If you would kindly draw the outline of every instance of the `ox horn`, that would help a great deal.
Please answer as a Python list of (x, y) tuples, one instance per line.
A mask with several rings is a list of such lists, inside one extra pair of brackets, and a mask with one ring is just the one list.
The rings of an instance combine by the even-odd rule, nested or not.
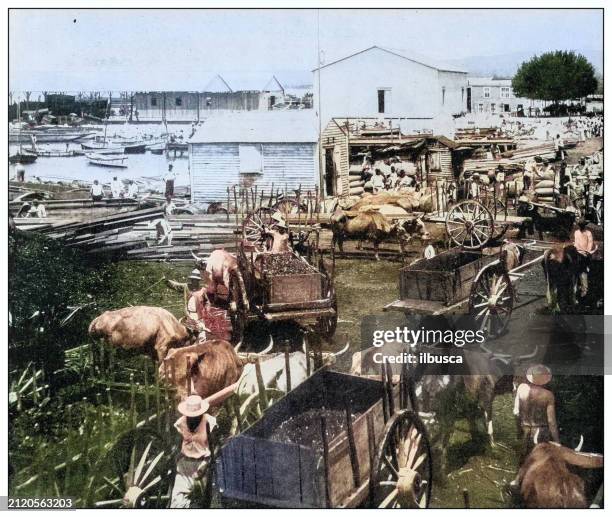
[(580, 436), (580, 440), (578, 445), (574, 450), (577, 452), (581, 452), (583, 446), (584, 440), (584, 438), (582, 434)]
[(205, 262), (205, 259), (198, 256), (192, 251), (191, 252), (191, 253), (193, 257), (198, 263)]
[(265, 349), (255, 355), (260, 355), (258, 356), (264, 355), (270, 352), (273, 348), (273, 339), (271, 333), (270, 335), (270, 339), (269, 344)]
[(237, 354), (240, 349), (242, 345), (242, 340), (240, 340), (236, 345), (234, 348), (234, 350)]
[(538, 428), (533, 438), (534, 445), (537, 445), (538, 443), (538, 439), (540, 431), (540, 428)]
[(302, 340), (302, 350), (306, 356), (307, 353), (307, 344), (305, 335), (303, 333)]
[(530, 354), (522, 355), (517, 358), (520, 360), (522, 360), (534, 358), (537, 354), (539, 350), (539, 346), (540, 345), (536, 344), (533, 350)]
[(489, 349), (483, 344), (481, 342), (480, 346), (481, 350), (482, 350), (487, 353), (490, 354), (496, 358), (501, 360), (505, 362), (508, 359), (512, 357), (511, 354), (506, 354), (496, 353)]
[(338, 357), (348, 351), (350, 346), (350, 339), (346, 344), (344, 348), (337, 352), (331, 354), (335, 357)]

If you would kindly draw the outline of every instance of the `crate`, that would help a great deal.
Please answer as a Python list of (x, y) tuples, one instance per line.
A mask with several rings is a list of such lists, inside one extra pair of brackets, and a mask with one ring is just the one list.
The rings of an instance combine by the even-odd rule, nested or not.
[(446, 305), (451, 305), (468, 298), (474, 278), (485, 265), (497, 258), (477, 252), (473, 252), (457, 249), (453, 249), (442, 253), (430, 259), (422, 259), (409, 266), (402, 268), (400, 275), (400, 299), (405, 300), (422, 300), (442, 302)]

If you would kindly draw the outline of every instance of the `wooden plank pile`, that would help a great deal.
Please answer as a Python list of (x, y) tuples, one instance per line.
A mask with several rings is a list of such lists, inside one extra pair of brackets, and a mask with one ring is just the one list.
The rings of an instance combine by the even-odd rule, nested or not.
[(485, 174), (489, 171), (494, 171), (501, 167), (507, 176), (519, 173), (522, 173), (524, 164), (523, 162), (506, 159), (499, 160), (477, 159), (466, 159), (463, 164), (463, 171), (466, 172)]
[(506, 152), (501, 155), (505, 158), (509, 158), (513, 161), (525, 161), (539, 156), (544, 159), (553, 160), (556, 155), (555, 146), (553, 142), (545, 142), (538, 145), (526, 147)]
[(226, 215), (218, 214), (202, 214), (200, 215), (177, 215), (169, 217), (169, 222), (172, 229), (172, 246), (163, 245), (157, 246), (157, 234), (155, 228), (150, 225), (148, 221), (141, 221), (135, 224), (132, 229), (132, 234), (146, 243), (146, 247), (140, 247), (127, 251), (127, 258), (134, 260), (165, 260), (172, 261), (193, 260), (192, 252), (201, 257), (206, 257), (215, 249), (224, 248), (230, 251), (235, 251), (236, 243), (235, 229), (236, 225), (232, 218), (229, 222)]

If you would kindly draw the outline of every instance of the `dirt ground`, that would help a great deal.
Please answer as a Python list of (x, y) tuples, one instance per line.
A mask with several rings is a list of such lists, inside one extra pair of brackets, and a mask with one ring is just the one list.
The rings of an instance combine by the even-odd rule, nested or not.
[(587, 139), (584, 143), (580, 143), (573, 149), (567, 150), (567, 163), (571, 165), (578, 163), (581, 157), (590, 155), (603, 148), (603, 138), (593, 138)]

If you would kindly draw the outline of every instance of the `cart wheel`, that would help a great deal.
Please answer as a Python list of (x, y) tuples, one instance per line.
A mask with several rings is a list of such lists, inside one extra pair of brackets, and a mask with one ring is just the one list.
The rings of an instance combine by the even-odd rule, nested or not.
[(477, 275), (472, 285), (469, 300), (469, 312), (483, 331), (490, 337), (499, 337), (506, 328), (510, 320), (513, 307), (514, 293), (510, 277), (506, 271), (500, 271), (499, 264), (490, 264), (482, 269)]
[(330, 339), (335, 333), (337, 326), (338, 315), (337, 304), (337, 299), (335, 291), (333, 288), (330, 288), (327, 298), (331, 298), (332, 302), (331, 306), (334, 310), (334, 314), (317, 318), (317, 322), (316, 329), (319, 335), (326, 339)]
[(450, 238), (456, 245), (461, 246), (467, 249), (479, 249), (485, 246), (487, 242), (491, 239), (494, 231), (494, 221), (491, 212), (484, 206), (478, 202), (473, 200), (469, 200), (458, 203), (451, 208), (447, 215), (445, 223), (447, 232)]
[(275, 211), (273, 208), (262, 207), (257, 210), (248, 214), (242, 224), (242, 230), (243, 238), (252, 244), (256, 245), (264, 243), (264, 229), (271, 226), (272, 222), (272, 215)]
[(403, 410), (395, 413), (387, 423), (385, 428), (383, 440), (378, 449), (378, 454), (373, 463), (371, 471), (370, 496), (372, 505), (381, 508), (427, 508), (430, 504), (432, 485), (432, 458), (430, 445), (426, 430), (420, 418), (412, 411)]
[(279, 211), (285, 216), (292, 214), (305, 213), (307, 211), (303, 205), (298, 204), (297, 200), (288, 198), (280, 201), (276, 203), (273, 207), (274, 209)]
[(232, 341), (235, 345), (243, 339), (248, 317), (246, 307), (244, 306), (242, 289), (235, 273), (230, 276), (229, 297), (229, 312), (232, 329)]
[(171, 444), (167, 443), (163, 436), (148, 428), (130, 430), (118, 438), (97, 468), (97, 475), (93, 485), (98, 487), (93, 492), (97, 500), (95, 507), (152, 508), (168, 508), (170, 492), (174, 478), (174, 466), (172, 460), (176, 452)]
[(263, 413), (274, 403), (284, 396), (286, 394), (282, 390), (274, 388), (266, 388), (265, 392), (267, 403), (266, 407), (262, 407), (262, 400), (258, 392), (250, 395), (247, 398), (240, 406), (240, 426), (238, 426), (235, 420), (232, 427), (236, 432), (239, 429), (245, 430), (252, 425), (263, 416)]

